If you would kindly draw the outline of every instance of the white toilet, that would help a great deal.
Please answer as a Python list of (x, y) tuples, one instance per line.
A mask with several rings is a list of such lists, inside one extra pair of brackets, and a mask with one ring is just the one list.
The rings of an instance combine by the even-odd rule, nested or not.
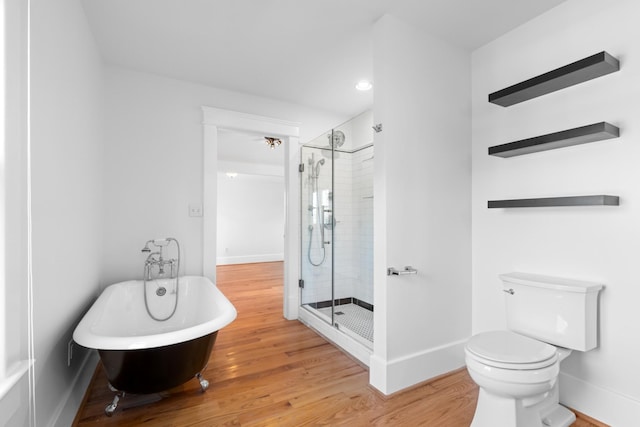
[(575, 415), (559, 404), (558, 377), (560, 363), (574, 350), (587, 351), (597, 347), (597, 309), (598, 293), (604, 286), (600, 284), (524, 273), (500, 274), (505, 295), (508, 331), (494, 331), (481, 333), (472, 337), (465, 346), (465, 360), (470, 375), (480, 388), (476, 410), (471, 427), (567, 427), (575, 421)]

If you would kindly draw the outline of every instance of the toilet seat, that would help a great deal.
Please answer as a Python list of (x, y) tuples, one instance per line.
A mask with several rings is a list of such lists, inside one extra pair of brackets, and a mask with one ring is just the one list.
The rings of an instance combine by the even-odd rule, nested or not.
[(492, 331), (475, 335), (468, 342), (465, 348), (469, 356), (486, 365), (498, 368), (516, 370), (532, 370), (544, 368), (558, 362), (557, 349), (552, 345), (509, 331)]

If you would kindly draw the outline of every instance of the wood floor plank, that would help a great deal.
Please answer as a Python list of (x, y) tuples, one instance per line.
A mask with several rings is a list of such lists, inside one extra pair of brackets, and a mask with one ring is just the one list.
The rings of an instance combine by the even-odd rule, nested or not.
[[(475, 410), (478, 389), (464, 369), (390, 396), (383, 396), (368, 384), (369, 373), (365, 368), (301, 323), (284, 319), (282, 313), (283, 269), (282, 262), (268, 263), (220, 266), (217, 270), (217, 285), (236, 307), (239, 315), (234, 322), (219, 332), (208, 366), (203, 374), (210, 382), (210, 388), (203, 393), (195, 380), (154, 396), (125, 396), (115, 414), (109, 418), (103, 412), (105, 405), (111, 402), (113, 394), (107, 387), (106, 378), (101, 368), (97, 369), (74, 424), (78, 426), (160, 426), (164, 427), (263, 426), (291, 427), (324, 425), (333, 426), (468, 426)], [(593, 420), (579, 419), (574, 427), (602, 426)]]

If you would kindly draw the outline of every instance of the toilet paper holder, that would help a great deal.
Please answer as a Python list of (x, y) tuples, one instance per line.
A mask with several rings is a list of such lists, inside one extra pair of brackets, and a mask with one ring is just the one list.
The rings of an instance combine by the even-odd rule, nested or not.
[(400, 275), (404, 275), (417, 274), (417, 270), (410, 266), (405, 266), (403, 270), (398, 270), (393, 267), (388, 267), (387, 270), (387, 275), (389, 276)]

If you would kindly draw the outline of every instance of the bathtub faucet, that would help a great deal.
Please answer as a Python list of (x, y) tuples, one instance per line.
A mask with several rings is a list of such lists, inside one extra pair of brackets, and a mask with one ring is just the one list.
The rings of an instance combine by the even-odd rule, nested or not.
[(164, 259), (162, 256), (162, 252), (158, 251), (149, 254), (145, 262), (145, 276), (147, 280), (151, 280), (151, 270), (153, 266), (157, 266), (159, 276), (163, 276), (166, 274), (165, 270), (165, 266), (170, 265), (170, 278), (174, 278), (178, 275), (176, 273), (177, 259)]
[[(177, 278), (179, 273), (179, 268), (180, 264), (179, 260), (180, 256), (180, 250), (178, 241), (173, 238), (165, 238), (163, 239), (156, 239), (147, 241), (142, 251), (144, 253), (149, 253), (145, 262), (144, 276), (146, 280), (151, 280), (151, 270), (153, 266), (158, 266), (158, 273), (161, 277), (165, 275), (165, 266), (170, 265), (170, 278)], [(173, 241), (176, 245), (178, 250), (178, 259), (163, 259), (163, 248)], [(155, 246), (159, 249), (157, 251), (151, 252), (149, 245), (151, 244)]]
[[(178, 241), (174, 238), (167, 237), (167, 238), (148, 240), (142, 250), (143, 253), (149, 253), (144, 263), (143, 282), (143, 288), (145, 307), (148, 315), (155, 321), (165, 321), (171, 318), (175, 313), (178, 307), (178, 301), (180, 280), (179, 276), (180, 270), (180, 246)], [(172, 298), (174, 302), (173, 309), (169, 315), (164, 317), (159, 317), (153, 314), (149, 307), (147, 283), (152, 281), (152, 275), (151, 273), (153, 265), (158, 267), (158, 278), (165, 277), (165, 266), (170, 265), (170, 280), (175, 279), (175, 285), (174, 289), (171, 293), (176, 297)], [(169, 245), (171, 242), (175, 243), (177, 256), (176, 259), (164, 259), (163, 254), (163, 248)], [(168, 281), (164, 280), (161, 282), (156, 282), (155, 294), (159, 297), (163, 297), (167, 291), (166, 286)], [(158, 249), (151, 250), (150, 245), (154, 246)]]
[(165, 266), (168, 265), (170, 266), (171, 278), (176, 278), (175, 268), (177, 264), (177, 259), (165, 259), (162, 257), (162, 253), (158, 251), (149, 254), (145, 262), (145, 276), (147, 280), (151, 280), (151, 270), (153, 266), (158, 266), (158, 273), (161, 277), (165, 275)]

